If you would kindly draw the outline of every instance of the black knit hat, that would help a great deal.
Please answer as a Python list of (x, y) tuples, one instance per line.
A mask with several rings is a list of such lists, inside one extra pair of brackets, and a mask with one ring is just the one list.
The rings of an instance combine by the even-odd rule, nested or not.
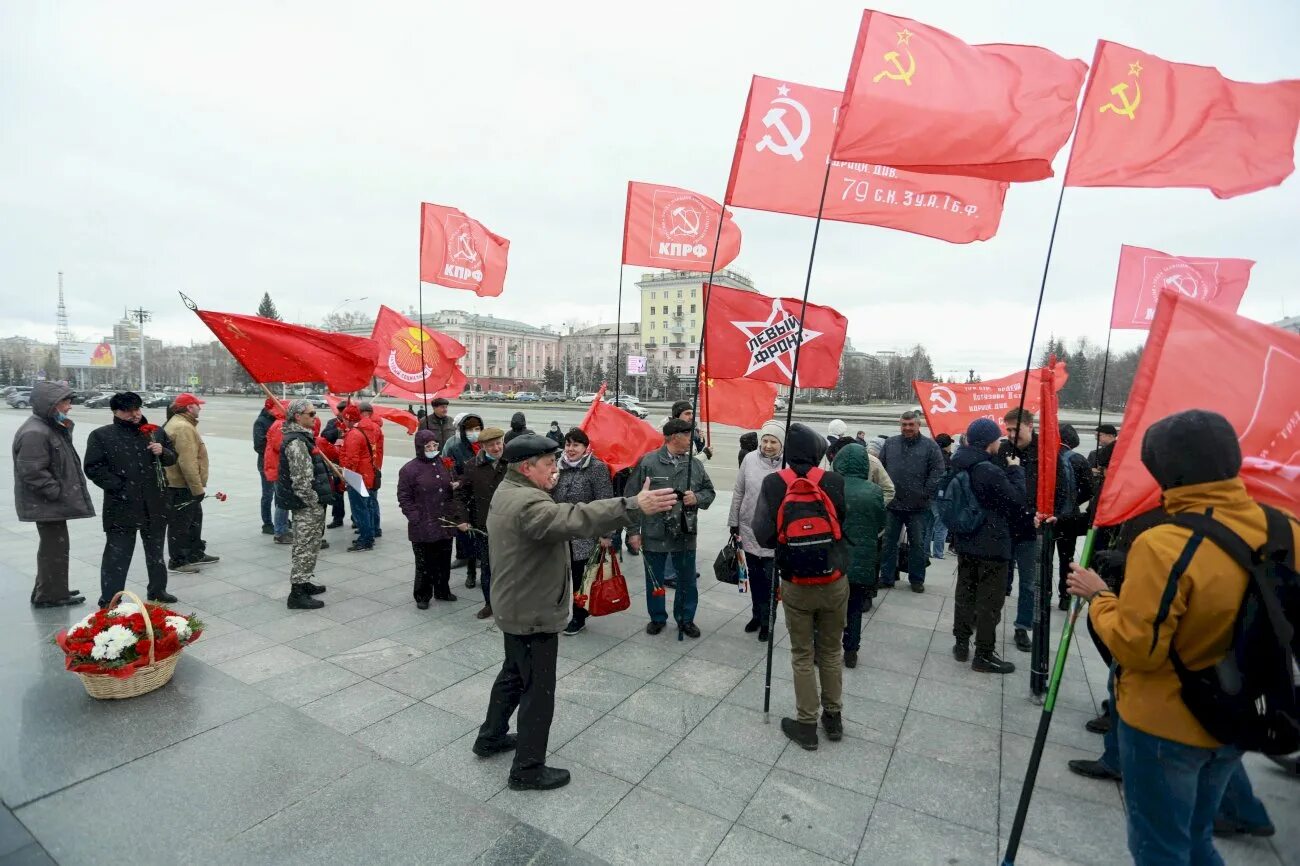
[(137, 393), (130, 391), (125, 392), (117, 392), (110, 399), (109, 406), (112, 411), (130, 411), (142, 408), (143, 402), (141, 397)]
[(681, 413), (692, 409), (692, 405), (690, 401), (680, 400), (672, 404), (670, 412), (670, 417), (674, 419), (678, 418)]
[(1238, 476), (1242, 463), (1242, 455), (1236, 431), (1223, 415), (1209, 411), (1194, 409), (1167, 416), (1149, 427), (1142, 440), (1141, 461), (1163, 489), (1227, 480)]

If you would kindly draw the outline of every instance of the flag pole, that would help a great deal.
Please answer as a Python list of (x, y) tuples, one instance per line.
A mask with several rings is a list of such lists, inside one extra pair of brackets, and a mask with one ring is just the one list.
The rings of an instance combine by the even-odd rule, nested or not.
[(623, 276), (624, 266), (620, 259), (616, 315), (615, 389), (615, 406), (619, 409), (619, 402), (621, 379), (621, 308), (623, 285)]
[[(822, 190), (820, 195), (799, 317), (799, 323), (791, 368), (790, 398), (787, 402), (785, 425), (787, 440), (793, 417), (794, 399), (798, 381), (797, 377), (812, 274), (820, 228), (823, 215), (824, 203), (833, 161), (828, 153)], [(769, 723), (774, 635), (777, 602), (779, 598), (780, 577), (774, 560), (772, 571), (767, 628), (769, 637), (767, 644), (763, 711), (765, 724)], [(783, 448), (781, 469), (787, 466), (787, 449)]]
[[(421, 367), (422, 374), (427, 368), (425, 362), (424, 345), (428, 334), (423, 317), (423, 281), (418, 279), (417, 284), (419, 326), (421, 331), (419, 340)], [(429, 411), (427, 388), (427, 375), (422, 375), (421, 383), (423, 408), (427, 415)]]
[[(1108, 329), (1108, 333), (1103, 360), (1103, 366), (1099, 398), (1097, 426), (1100, 427), (1103, 422), (1104, 402), (1104, 398), (1106, 386), (1111, 342), (1111, 337), (1113, 333), (1113, 327)], [(1100, 448), (1099, 438), (1100, 434), (1096, 433), (1097, 444)]]

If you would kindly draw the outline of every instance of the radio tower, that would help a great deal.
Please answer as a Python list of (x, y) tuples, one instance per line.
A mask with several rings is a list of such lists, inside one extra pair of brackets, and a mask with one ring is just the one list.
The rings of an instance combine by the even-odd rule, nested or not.
[(58, 343), (62, 344), (72, 342), (72, 336), (70, 330), (63, 290), (63, 272), (58, 272), (58, 291), (57, 324), (56, 334)]

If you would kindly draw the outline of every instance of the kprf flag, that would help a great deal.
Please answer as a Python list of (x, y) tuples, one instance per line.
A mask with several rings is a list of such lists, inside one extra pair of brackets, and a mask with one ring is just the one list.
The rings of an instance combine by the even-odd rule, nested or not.
[(439, 397), (451, 399), (460, 396), (468, 385), (468, 381), (462, 370), (458, 367), (453, 371), (450, 379), (436, 391), (418, 392), (411, 391), (389, 382), (385, 384), (380, 394), (410, 401), (423, 401), (426, 397), (430, 400)]
[(306, 383), (322, 382), (333, 391), (355, 391), (370, 384), (378, 348), (372, 339), (316, 329), (256, 316), (196, 310), (197, 315), (257, 382)]
[(1070, 135), (1074, 123), (1077, 99), (1087, 68), (1082, 61), (1065, 59), (1042, 47), (1017, 45), (970, 45), (942, 30), (908, 19), (866, 10), (863, 15), (842, 101), (838, 136), (831, 152), (836, 159), (888, 165), (920, 172), (966, 175), (1006, 181), (1031, 181), (1052, 177), (1051, 161)]
[(611, 474), (636, 464), (642, 456), (661, 447), (665, 441), (662, 433), (645, 421), (618, 407), (603, 401), (606, 386), (602, 385), (585, 416), (578, 426), (587, 434), (591, 444), (591, 449), (609, 468)]
[(1112, 310), (1111, 327), (1118, 329), (1149, 329), (1162, 291), (1168, 289), (1193, 300), (1203, 302), (1231, 312), (1236, 312), (1247, 286), (1254, 261), (1247, 259), (1190, 257), (1174, 256), (1152, 249), (1122, 245)]
[(795, 350), (801, 344), (797, 386), (810, 388), (833, 388), (837, 382), (848, 320), (837, 311), (827, 306), (808, 304), (800, 341), (800, 300), (795, 298), (775, 298), (752, 292), (705, 284), (705, 296), (709, 309), (705, 347), (710, 374), (721, 379), (747, 378), (787, 385), (791, 383)]
[[(1061, 439), (1058, 412), (1058, 387), (1055, 382), (1058, 365), (1056, 356), (1051, 354), (1047, 367), (1039, 369), (1039, 397), (1037, 413), (1039, 418), (1038, 433), (1039, 455), (1060, 455)], [(1036, 493), (1040, 516), (1049, 517), (1053, 515), (1056, 498), (1057, 473), (1053, 471), (1038, 471), (1036, 482)]]
[(1294, 169), (1293, 149), (1300, 117), (1300, 80), (1248, 84), (1224, 78), (1216, 68), (1170, 62), (1138, 50), (1104, 40), (1098, 42), (1065, 182), (1067, 186), (1120, 187), (1204, 187), (1220, 198), (1229, 198), (1280, 184)]
[(455, 208), (423, 202), (421, 209), (420, 280), (450, 288), (471, 290), (481, 297), (495, 297), (502, 293), (507, 267), (507, 258), (510, 242)]
[[(704, 272), (722, 269), (738, 256), (741, 244), (741, 233), (728, 212), (710, 198), (677, 187), (629, 181), (627, 192), (622, 263), (660, 268)], [(716, 262), (714, 255), (715, 243), (717, 247)]]
[(769, 382), (750, 379), (725, 379), (716, 377), (703, 369), (700, 375), (699, 406), (699, 418), (700, 422), (726, 424), (753, 431), (774, 417), (778, 386)]
[[(407, 410), (371, 402), (372, 412), (375, 417), (386, 421), (390, 421), (406, 429), (409, 435), (413, 435), (418, 428), (418, 418)], [(334, 406), (343, 401), (344, 398), (329, 393), (326, 398), (330, 405)]]
[[(954, 437), (964, 433), (971, 422), (979, 418), (989, 418), (1005, 428), (1003, 418), (1008, 411), (1019, 406), (1025, 377), (1023, 370), (1001, 378), (975, 383), (938, 383), (916, 380), (912, 383), (932, 436), (944, 432)], [(1042, 367), (1030, 370), (1028, 391), (1025, 395), (1025, 408), (1037, 414), (1042, 406), (1041, 397)], [(1058, 361), (1054, 370), (1053, 383), (1057, 392), (1067, 382), (1068, 374), (1064, 362)]]
[(459, 373), (457, 359), (465, 355), (467, 349), (452, 337), (424, 327), (386, 306), (381, 306), (370, 337), (380, 346), (374, 370), (375, 376), (407, 392), (421, 395), (440, 391)]
[(1097, 507), (1095, 523), (1108, 526), (1127, 520), (1160, 504), (1160, 488), (1141, 462), (1142, 439), (1150, 426), (1166, 416), (1193, 408), (1217, 412), (1225, 417), (1237, 432), (1243, 457), (1242, 478), (1251, 497), (1300, 514), (1300, 335), (1235, 315), (1168, 291), (1162, 295), (1130, 393), (1119, 437)]
[(975, 178), (906, 172), (889, 166), (837, 161), (832, 164), (828, 183), (825, 175), (842, 95), (837, 91), (753, 76), (733, 161), (726, 199), (727, 205), (813, 217), (817, 216), (824, 183), (826, 191), (821, 218), (892, 228), (958, 243), (990, 239), (997, 231), (1008, 184)]

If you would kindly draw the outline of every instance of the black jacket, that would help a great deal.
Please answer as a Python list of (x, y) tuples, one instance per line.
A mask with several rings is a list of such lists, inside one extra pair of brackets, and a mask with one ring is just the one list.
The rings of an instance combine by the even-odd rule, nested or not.
[(940, 447), (933, 439), (922, 435), (910, 440), (900, 434), (888, 438), (882, 446), (879, 458), (895, 487), (894, 497), (887, 507), (891, 510), (910, 512), (927, 510), (937, 490), (945, 469), (945, 464)]
[(507, 445), (513, 438), (526, 433), (532, 433), (533, 431), (526, 427), (526, 419), (523, 412), (514, 412), (510, 424), (510, 428), (505, 434), (504, 441)]
[(456, 495), (463, 505), (473, 527), (480, 530), (485, 530), (490, 504), (497, 487), (505, 476), (508, 466), (502, 459), (490, 460), (481, 452), (466, 464), (460, 478), (460, 484)]
[[(1004, 440), (1000, 445), (995, 462), (1001, 467), (1006, 467), (1008, 457), (1014, 455), (1020, 459), (1025, 478), (1025, 493), (1026, 503), (1021, 515), (1011, 521), (1013, 538), (1017, 543), (1033, 539), (1037, 531), (1033, 524), (1034, 515), (1038, 511), (1037, 494), (1037, 480), (1039, 469), (1039, 439), (1036, 431), (1025, 449), (1017, 448), (1010, 440)], [(1066, 460), (1059, 452), (1054, 461), (1057, 474), (1055, 500), (1052, 514), (1059, 518), (1066, 517), (1074, 507), (1074, 488), (1066, 471)]]
[[(84, 461), (84, 471), (89, 480), (104, 491), (102, 514), (105, 530), (146, 528), (164, 522), (166, 513), (165, 493), (159, 484), (153, 456), (147, 449), (150, 439), (141, 433), (140, 426), (116, 419), (112, 422), (89, 433)], [(158, 459), (162, 466), (175, 465), (177, 454), (164, 443), (164, 449)]]
[[(753, 517), (753, 530), (756, 542), (762, 547), (777, 550), (776, 560), (779, 568), (782, 560), (781, 546), (778, 541), (777, 512), (787, 490), (787, 484), (777, 471), (764, 477)], [(785, 455), (788, 466), (799, 476), (804, 476), (820, 463), (826, 452), (827, 441), (812, 428), (800, 423), (793, 423), (788, 429), (785, 441)], [(845, 485), (843, 477), (828, 471), (823, 474), (819, 485), (831, 501), (838, 521), (843, 525), (846, 515)], [(834, 563), (837, 568), (847, 573), (849, 557), (846, 540), (842, 540), (837, 546)]]
[(953, 472), (964, 470), (969, 472), (973, 492), (986, 517), (978, 530), (970, 535), (960, 535), (950, 528), (954, 546), (959, 556), (969, 556), (987, 559), (1008, 561), (1012, 558), (1013, 544), (1010, 522), (1023, 514), (1026, 499), (1025, 474), (1021, 466), (1000, 467), (994, 463), (987, 452), (970, 446), (961, 446), (950, 460)]
[(259, 412), (253, 424), (253, 446), (257, 456), (257, 467), (259, 472), (263, 470), (264, 464), (264, 455), (267, 439), (267, 433), (277, 418), (264, 407)]
[(321, 437), (331, 444), (337, 446), (344, 433), (340, 428), (340, 420), (337, 416), (330, 419), (324, 426), (321, 433)]
[(440, 417), (435, 412), (425, 415), (419, 422), (419, 429), (427, 430), (433, 433), (440, 451), (443, 450), (448, 441), (454, 437), (455, 433), (454, 419), (446, 415)]

